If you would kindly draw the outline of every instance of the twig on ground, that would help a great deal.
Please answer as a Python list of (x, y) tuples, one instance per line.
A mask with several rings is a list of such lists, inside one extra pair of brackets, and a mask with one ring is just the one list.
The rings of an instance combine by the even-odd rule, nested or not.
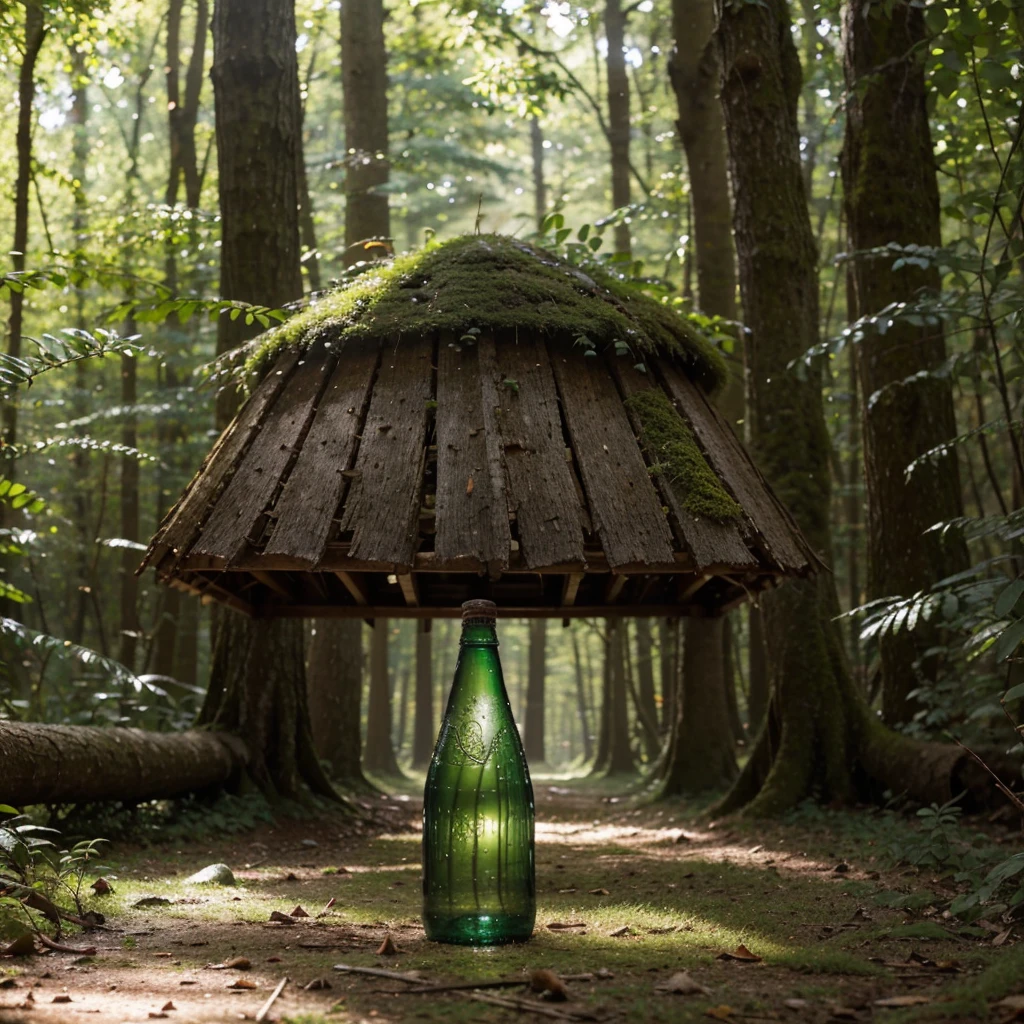
[(465, 990), (522, 987), (530, 984), (530, 978), (459, 982), (450, 984), (431, 985), (404, 990), (406, 994), (423, 994)]
[(400, 981), (410, 984), (420, 985), (424, 984), (424, 979), (417, 977), (413, 977), (408, 974), (379, 968), (361, 967), (343, 964), (334, 964), (333, 970), (346, 973), (360, 974)]
[(256, 1015), (255, 1020), (256, 1024), (260, 1024), (266, 1020), (274, 1003), (280, 995), (288, 981), (287, 975), (278, 984)]
[(586, 1011), (568, 1011), (553, 1008), (535, 1000), (527, 999), (500, 997), (475, 991), (457, 993), (465, 998), (505, 1008), (529, 1012), (562, 1020), (577, 1021), (590, 1021), (597, 1020), (596, 1016)]
[(41, 944), (54, 951), (74, 954), (82, 956), (94, 956), (97, 952), (97, 948), (93, 946), (82, 948), (73, 947), (55, 941), (51, 939), (43, 933), (38, 933), (37, 937)]
[(953, 737), (954, 741), (974, 759), (994, 780), (998, 789), (1002, 792), (1021, 813), (1024, 813), (1024, 803), (1000, 778), (985, 762), (980, 756), (955, 737)]

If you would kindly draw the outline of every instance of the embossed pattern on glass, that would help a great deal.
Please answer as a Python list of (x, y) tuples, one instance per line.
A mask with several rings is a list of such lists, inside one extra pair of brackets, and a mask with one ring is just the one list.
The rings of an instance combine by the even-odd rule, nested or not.
[(428, 772), (424, 800), (423, 858), (424, 862), (424, 925), (428, 939), (466, 945), (492, 945), (530, 938), (535, 918), (533, 793), (526, 761), (503, 681), (493, 620), (473, 618), (465, 621), (451, 695)]

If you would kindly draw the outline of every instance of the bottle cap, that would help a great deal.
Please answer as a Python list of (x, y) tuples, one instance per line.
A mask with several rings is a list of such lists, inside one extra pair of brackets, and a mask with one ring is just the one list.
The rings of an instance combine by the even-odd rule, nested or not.
[(476, 599), (462, 603), (462, 618), (463, 622), (471, 620), (483, 620), (492, 623), (496, 622), (496, 613), (497, 607), (494, 601), (482, 599)]

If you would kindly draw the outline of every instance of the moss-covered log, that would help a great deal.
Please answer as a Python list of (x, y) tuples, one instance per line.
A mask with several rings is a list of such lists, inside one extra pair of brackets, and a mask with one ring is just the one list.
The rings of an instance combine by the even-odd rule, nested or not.
[(156, 733), (138, 729), (0, 722), (0, 802), (20, 807), (40, 803), (84, 803), (115, 800), (127, 803), (174, 797), (230, 783), (241, 775), (247, 760), (247, 748), (241, 739), (218, 732), (194, 730), (178, 733)]

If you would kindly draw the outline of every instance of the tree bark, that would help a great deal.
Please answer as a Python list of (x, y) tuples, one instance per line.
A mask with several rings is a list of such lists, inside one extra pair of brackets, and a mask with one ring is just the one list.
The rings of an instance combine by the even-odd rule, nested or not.
[(388, 253), (387, 247), (367, 250), (360, 243), (375, 239), (390, 240), (389, 198), (383, 188), (389, 181), (388, 147), (387, 53), (384, 36), (384, 9), (382, 0), (347, 0), (341, 6), (341, 51), (346, 153), (346, 182), (345, 265)]
[(748, 611), (748, 724), (750, 737), (756, 737), (762, 727), (769, 700), (769, 686), (762, 611), (760, 604), (751, 604)]
[(0, 802), (23, 806), (44, 803), (82, 803), (117, 800), (126, 803), (172, 798), (194, 791), (226, 785), (240, 776), (247, 759), (246, 744), (236, 737), (208, 731), (193, 730), (175, 734), (149, 732), (141, 729), (51, 725), (0, 722)]
[(416, 621), (415, 682), (414, 703), (415, 707), (413, 744), (411, 766), (414, 770), (425, 769), (429, 764), (437, 734), (435, 725), (433, 708), (432, 647), (432, 619)]
[(542, 618), (529, 620), (529, 655), (524, 729), (525, 733), (524, 751), (529, 762), (535, 765), (546, 763), (545, 723), (546, 701), (546, 633), (547, 621)]
[(661, 688), (663, 699), (662, 730), (671, 734), (674, 728), (677, 715), (677, 696), (680, 620), (667, 618), (659, 621), (659, 632), (660, 644), (659, 661)]
[[(723, 661), (718, 652), (722, 650), (723, 618), (687, 621), (698, 622), (703, 630), (713, 634), (713, 642), (691, 644), (689, 632), (684, 643), (682, 681), (682, 697), (677, 736), (668, 759), (661, 796), (672, 796), (723, 788), (735, 779), (737, 772), (722, 671)], [(723, 735), (730, 736), (730, 742), (720, 742)]]
[[(625, 56), (625, 31), (627, 17), (620, 0), (605, 0), (604, 21), (607, 44), (606, 68), (608, 92), (608, 132), (611, 162), (612, 207), (616, 210), (629, 206), (631, 202), (630, 140), (631, 136), (630, 111), (630, 87)], [(631, 253), (631, 231), (628, 223), (620, 222), (613, 227), (616, 252)]]
[(329, 619), (313, 619), (313, 632), (308, 651), (307, 690), (314, 746), (319, 758), (327, 764), (330, 778), (345, 790), (371, 788), (363, 773), (360, 719), (363, 661), (361, 620)]
[(388, 658), (389, 624), (387, 619), (377, 617), (372, 630), (370, 656), (370, 673), (364, 767), (372, 773), (388, 776), (402, 776), (394, 751), (391, 733), (392, 721)]
[[(301, 140), (301, 123), (293, 0), (218, 0), (213, 17), (214, 61), (211, 75), (214, 85), (221, 226), (221, 295), (226, 298), (277, 306), (302, 296), (296, 178)], [(303, 652), (303, 632), (301, 620), (252, 620), (222, 609), (216, 616), (210, 682), (200, 720), (245, 736), (255, 754), (249, 767), (254, 780), (267, 792), (299, 798), (306, 790), (337, 799), (316, 755), (311, 734)], [(218, 321), (217, 349), (220, 354), (234, 348), (258, 329), (223, 315)], [(224, 428), (237, 405), (237, 396), (224, 391), (218, 398), (217, 423)]]
[[(752, 384), (750, 410), (755, 457), (770, 483), (792, 512), (812, 547), (830, 562), (828, 437), (823, 417), (819, 366), (802, 377), (788, 367), (818, 341), (818, 293), (815, 250), (800, 163), (796, 110), (802, 81), (785, 0), (765, 0), (764, 4), (723, 8), (717, 35), (722, 60), (723, 98), (735, 200), (735, 221), (745, 322), (749, 329), (747, 363)], [(766, 721), (751, 756), (719, 810), (745, 809), (750, 814), (779, 813), (807, 797), (844, 802), (860, 797), (878, 798), (886, 788), (925, 803), (947, 801), (965, 778), (965, 757), (958, 748), (917, 743), (889, 731), (874, 717), (852, 683), (835, 617), (839, 606), (831, 574), (822, 571), (815, 579), (790, 582), (762, 599), (771, 695)]]
[[(946, 361), (946, 345), (941, 325), (915, 326), (898, 319), (883, 333), (867, 328), (857, 347), (857, 368), (866, 398), (862, 410), (869, 547), (867, 599), (910, 595), (967, 566), (967, 547), (959, 532), (927, 531), (937, 522), (963, 516), (960, 481), (955, 451), (922, 464), (908, 481), (905, 470), (913, 460), (957, 435), (950, 380), (930, 375)], [(892, 243), (941, 246), (939, 193), (928, 119), (923, 47), (928, 36), (922, 9), (899, 0), (889, 10), (864, 0), (853, 0), (845, 6), (844, 31), (847, 96), (845, 137), (841, 164), (850, 248), (857, 252)], [(892, 725), (907, 723), (919, 706), (907, 696), (926, 677), (934, 677), (939, 662), (924, 653), (941, 642), (938, 626), (921, 622), (916, 629), (885, 634), (880, 643), (883, 720)], [(922, 292), (939, 292), (939, 269), (908, 266), (893, 271), (891, 254), (881, 258), (861, 254), (851, 265), (848, 277), (857, 317), (877, 313), (892, 303), (913, 300)]]

